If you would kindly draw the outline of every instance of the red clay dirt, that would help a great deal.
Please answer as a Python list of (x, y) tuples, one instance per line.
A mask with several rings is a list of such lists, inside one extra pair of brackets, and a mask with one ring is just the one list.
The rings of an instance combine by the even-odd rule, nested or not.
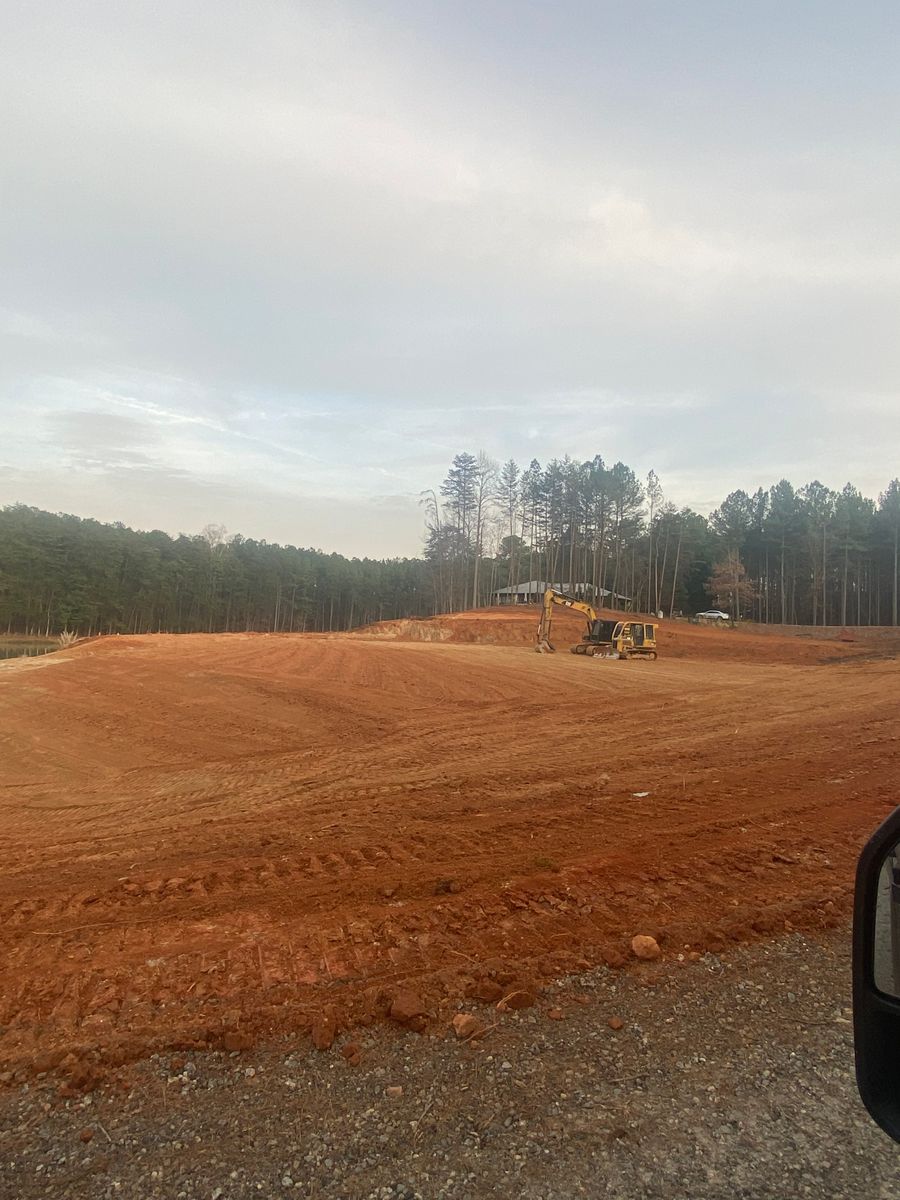
[[(877, 628), (881, 642), (861, 635), (845, 642), (839, 638), (789, 634), (772, 634), (765, 626), (717, 627), (696, 625), (683, 620), (668, 620), (635, 614), (636, 618), (657, 623), (660, 653), (669, 658), (697, 658), (735, 662), (769, 662), (816, 663), (874, 652), (882, 655), (900, 651), (900, 635)], [(534, 646), (540, 611), (536, 606), (524, 605), (516, 607), (480, 609), (421, 620), (403, 619), (379, 622), (351, 635), (399, 641), (417, 641), (471, 644)], [(551, 642), (561, 650), (566, 650), (581, 639), (586, 627), (586, 617), (559, 606), (553, 610)], [(601, 617), (620, 620), (631, 615), (606, 609), (597, 611)]]
[[(47, 1069), (65, 1060), (112, 1064), (157, 1048), (210, 1045), (241, 1048), (256, 1038), (334, 1020), (339, 1027), (385, 1015), (399, 995), (413, 992), (431, 1017), (463, 996), (495, 997), (588, 963), (630, 961), (633, 936), (651, 935), (669, 958), (795, 927), (832, 926), (848, 908), (855, 855), (868, 833), (900, 798), (898, 660), (833, 643), (664, 624), (661, 659), (628, 663), (530, 652), (534, 611), (445, 617), (453, 642), (403, 641), (383, 625), (366, 636), (256, 635), (118, 637), (0, 667), (0, 1056), (6, 1070)], [(580, 623), (566, 616), (554, 626), (559, 645), (578, 638)]]

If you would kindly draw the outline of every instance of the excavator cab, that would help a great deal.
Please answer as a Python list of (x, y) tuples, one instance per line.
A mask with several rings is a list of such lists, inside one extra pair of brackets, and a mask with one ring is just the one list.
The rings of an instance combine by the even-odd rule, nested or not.
[(597, 644), (608, 643), (613, 640), (614, 632), (617, 626), (622, 623), (611, 620), (597, 619), (589, 623), (589, 628), (583, 639), (586, 642)]

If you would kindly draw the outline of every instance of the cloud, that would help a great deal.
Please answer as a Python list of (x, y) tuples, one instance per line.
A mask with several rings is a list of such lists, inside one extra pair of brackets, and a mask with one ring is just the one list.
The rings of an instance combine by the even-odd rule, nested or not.
[[(798, 478), (856, 469), (861, 487), (881, 486), (896, 471), (900, 308), (900, 168), (889, 133), (900, 114), (890, 50), (895, 20), (887, 12), (849, 23), (839, 5), (821, 5), (815, 39), (794, 11), (746, 8), (710, 22), (706, 5), (654, 6), (644, 14), (569, 0), (554, 6), (475, 3), (305, 6), (208, 2), (164, 11), (151, 4), (15, 5), (0, 50), (0, 180), (6, 204), (0, 247), (0, 465), (28, 473), (29, 496), (75, 499), (86, 511), (117, 493), (125, 521), (157, 504), (157, 524), (174, 527), (203, 514), (212, 496), (232, 513), (243, 496), (248, 520), (284, 528), (279, 506), (296, 505), (312, 541), (338, 536), (361, 552), (382, 536), (366, 515), (386, 496), (407, 496), (396, 548), (418, 549), (414, 499), (463, 447), (519, 458), (602, 455), (667, 472), (679, 502), (698, 504), (789, 470)], [(351, 505), (361, 525), (353, 535), (326, 515), (334, 502)], [(54, 470), (61, 457), (84, 476), (76, 498)], [(863, 418), (851, 424), (837, 416), (852, 406)]]
[(46, 417), (44, 438), (53, 452), (57, 451), (66, 457), (70, 468), (134, 469), (152, 463), (152, 458), (146, 451), (153, 438), (145, 422), (103, 411), (83, 411), (75, 410), (50, 414)]

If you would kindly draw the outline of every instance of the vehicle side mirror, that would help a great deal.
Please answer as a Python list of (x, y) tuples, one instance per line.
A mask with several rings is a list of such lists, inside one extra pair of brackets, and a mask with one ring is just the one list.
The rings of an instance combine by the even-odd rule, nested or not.
[(853, 1013), (857, 1084), (864, 1104), (878, 1125), (896, 1141), (900, 1141), (900, 811), (899, 807), (888, 818), (865, 846), (858, 862), (855, 895), (853, 942)]

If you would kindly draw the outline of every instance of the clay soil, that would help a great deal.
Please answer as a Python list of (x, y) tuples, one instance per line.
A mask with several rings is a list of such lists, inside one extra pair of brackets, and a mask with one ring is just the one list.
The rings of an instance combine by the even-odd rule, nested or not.
[[(634, 933), (652, 933), (668, 959), (784, 931), (835, 925), (848, 911), (855, 857), (867, 834), (900, 799), (898, 659), (859, 645), (663, 624), (659, 661), (626, 663), (530, 652), (536, 614), (492, 611), (422, 623), (386, 623), (362, 634), (338, 636), (213, 635), (112, 638), (0, 667), (0, 1051), (6, 1070), (48, 1069), (63, 1058), (109, 1065), (162, 1047), (244, 1046), (259, 1038), (308, 1028), (324, 1012), (346, 1026), (383, 1016), (400, 987), (413, 987), (435, 1019), (473, 993), (485, 999), (599, 962), (625, 963)], [(561, 649), (577, 639), (581, 622), (566, 614), (553, 627)]]

